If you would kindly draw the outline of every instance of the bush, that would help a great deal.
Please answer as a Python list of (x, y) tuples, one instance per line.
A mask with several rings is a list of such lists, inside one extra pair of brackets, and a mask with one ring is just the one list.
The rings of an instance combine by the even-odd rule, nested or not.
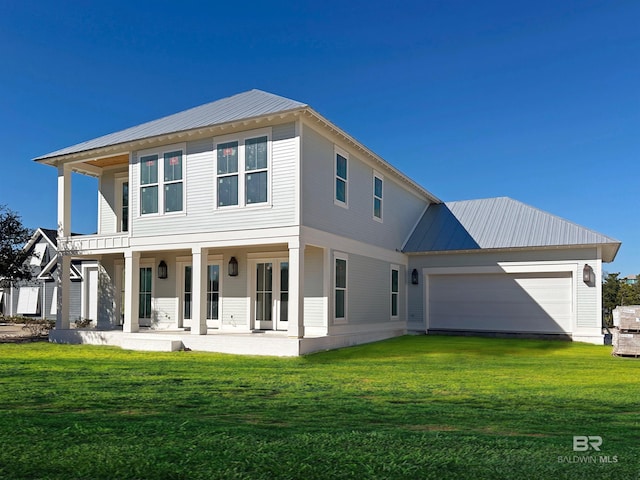
[(37, 319), (25, 318), (23, 323), (24, 323), (23, 329), (28, 330), (32, 336), (47, 336), (50, 330), (55, 326), (55, 322), (49, 320)]

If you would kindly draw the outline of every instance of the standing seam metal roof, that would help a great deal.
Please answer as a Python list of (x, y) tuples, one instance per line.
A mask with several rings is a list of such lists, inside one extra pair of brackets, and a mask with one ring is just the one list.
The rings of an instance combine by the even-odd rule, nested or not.
[(608, 247), (603, 258), (607, 261), (612, 261), (621, 245), (619, 241), (556, 216), (507, 197), (452, 202), (430, 205), (404, 247), (406, 253), (419, 253), (484, 249), (499, 249), (593, 245), (602, 245)]
[(117, 132), (106, 135), (37, 157), (35, 161), (123, 143), (193, 129), (212, 126), (229, 122), (300, 109), (308, 106), (300, 102), (255, 89), (212, 102)]

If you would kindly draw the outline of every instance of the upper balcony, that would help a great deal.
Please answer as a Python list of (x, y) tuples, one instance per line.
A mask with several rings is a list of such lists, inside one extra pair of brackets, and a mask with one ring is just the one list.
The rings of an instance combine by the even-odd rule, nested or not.
[(59, 251), (66, 255), (91, 255), (123, 252), (130, 247), (130, 238), (127, 232), (121, 232), (121, 233), (101, 235), (75, 235), (71, 237), (58, 238)]

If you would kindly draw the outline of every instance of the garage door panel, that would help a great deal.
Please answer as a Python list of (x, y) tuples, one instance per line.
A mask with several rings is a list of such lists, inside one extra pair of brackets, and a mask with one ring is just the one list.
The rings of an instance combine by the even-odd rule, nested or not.
[(494, 331), (552, 333), (563, 333), (571, 330), (572, 309), (571, 278), (570, 273), (558, 272), (547, 274), (483, 274), (461, 275), (430, 275), (429, 280), (429, 328), (435, 329)]

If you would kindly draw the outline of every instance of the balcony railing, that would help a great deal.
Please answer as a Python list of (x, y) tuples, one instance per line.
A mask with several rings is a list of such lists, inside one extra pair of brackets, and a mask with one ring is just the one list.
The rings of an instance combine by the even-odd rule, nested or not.
[(71, 255), (76, 254), (84, 254), (105, 253), (121, 251), (128, 248), (130, 244), (130, 238), (127, 232), (122, 233), (102, 235), (78, 235), (59, 239), (59, 249), (62, 253)]

